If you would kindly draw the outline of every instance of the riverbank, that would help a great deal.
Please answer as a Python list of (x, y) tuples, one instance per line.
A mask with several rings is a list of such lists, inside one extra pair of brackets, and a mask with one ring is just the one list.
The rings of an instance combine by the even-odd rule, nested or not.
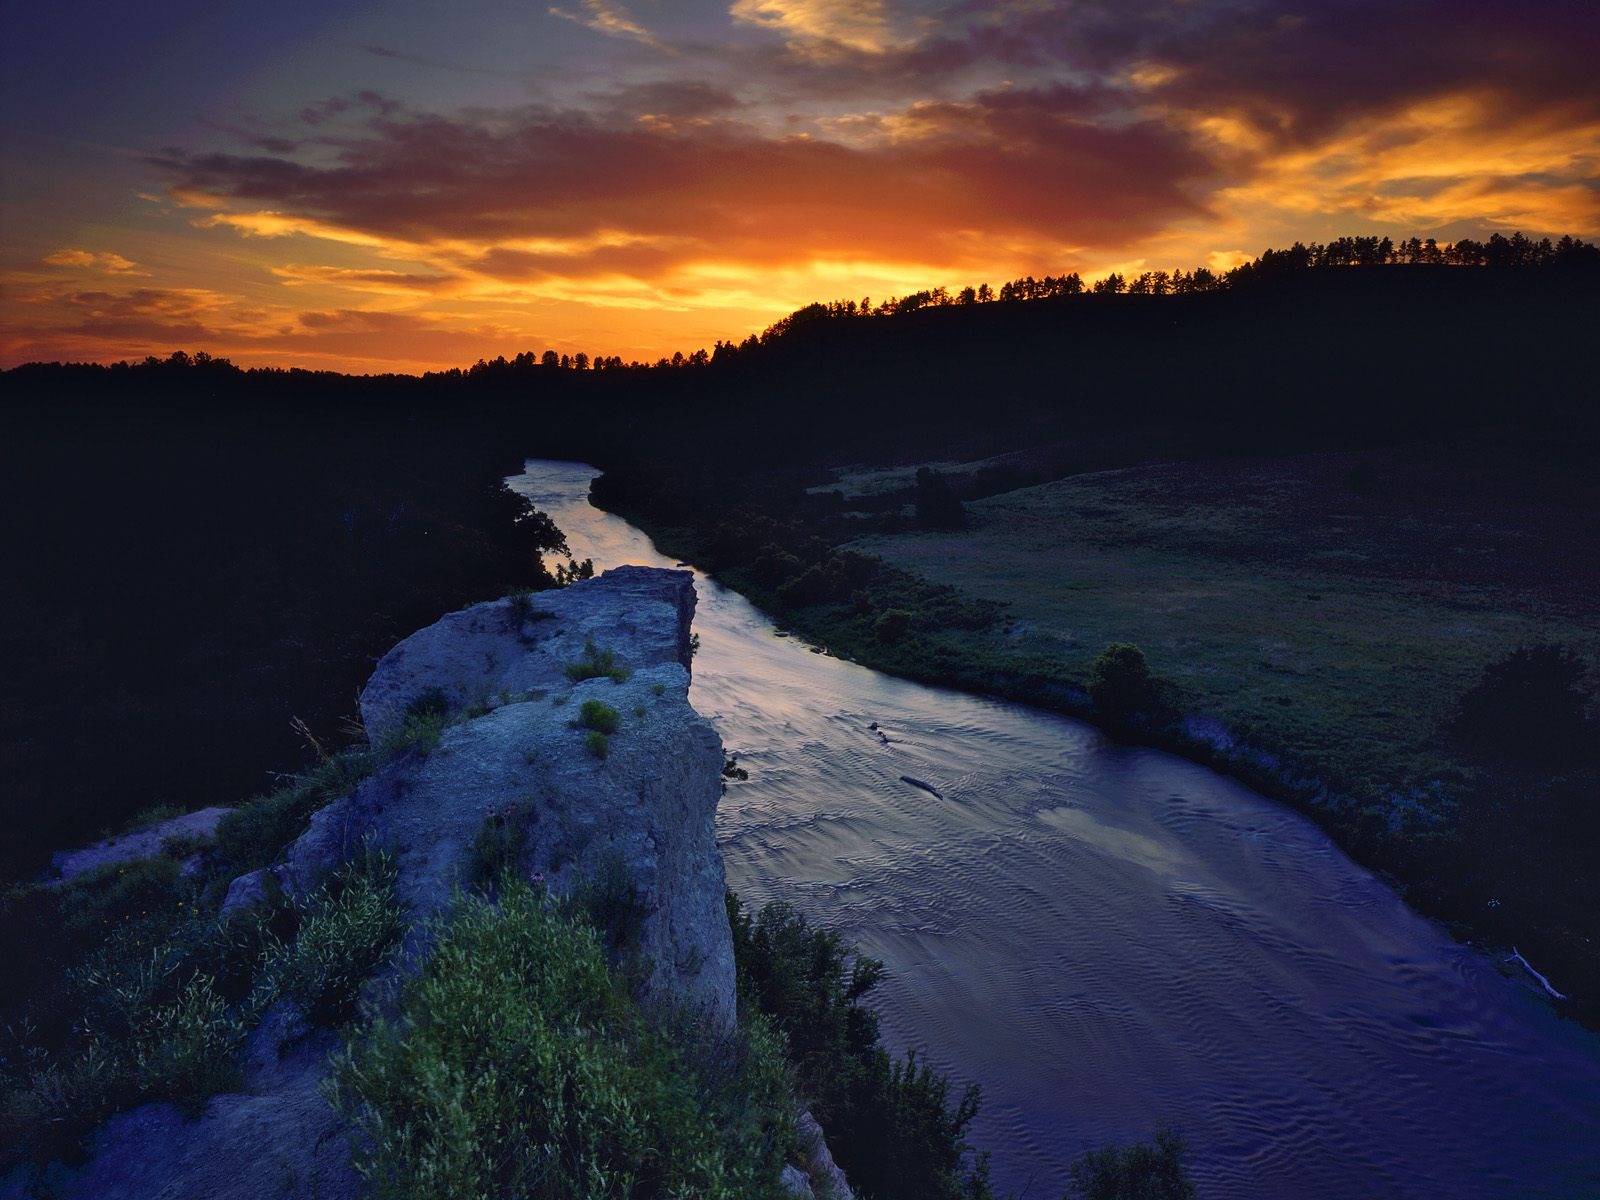
[[(1172, 716), (1117, 725), (1117, 736), (1171, 751), (1224, 772), (1313, 818), (1355, 858), (1385, 875), (1419, 912), (1445, 921), (1458, 937), (1526, 956), (1573, 1000), (1563, 1008), (1594, 1024), (1600, 973), (1586, 891), (1588, 814), (1570, 809), (1586, 769), (1540, 775), (1485, 766), (1443, 733), (1453, 708), (1487, 663), (1519, 642), (1564, 641), (1593, 659), (1600, 637), (1582, 587), (1591, 540), (1569, 520), (1573, 499), (1556, 475), (1533, 490), (1512, 476), (1489, 487), (1472, 463), (1388, 452), (1243, 462), (1137, 467), (1004, 491), (968, 504), (965, 530), (918, 532), (907, 515), (897, 533), (858, 536), (898, 509), (913, 473), (848, 472), (803, 500), (763, 498), (764, 525), (748, 503), (698, 504), (623, 486), (597, 487), (597, 500), (647, 530), (665, 552), (700, 563), (797, 633), (839, 655), (906, 678), (1037, 705), (1106, 726), (1083, 688), (1088, 664), (1108, 641), (1138, 642), (1167, 687)], [(858, 582), (811, 603), (796, 603), (795, 573), (847, 559)], [(984, 470), (990, 463), (947, 468), (958, 488)], [(773, 541), (797, 563), (787, 580), (774, 571), (775, 549)], [(899, 607), (907, 635), (885, 637), (885, 614)], [(846, 515), (859, 504), (871, 519)]]

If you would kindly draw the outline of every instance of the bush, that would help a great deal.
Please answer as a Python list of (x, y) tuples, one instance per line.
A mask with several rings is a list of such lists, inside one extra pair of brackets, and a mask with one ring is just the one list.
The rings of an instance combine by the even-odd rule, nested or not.
[(1451, 731), (1457, 740), (1475, 755), (1523, 765), (1575, 762), (1596, 737), (1592, 722), (1586, 714), (1587, 698), (1581, 686), (1589, 667), (1572, 649), (1555, 643), (1519, 647), (1485, 669), (1479, 682), (1461, 698)]
[(338, 754), (294, 779), (287, 787), (239, 806), (223, 816), (217, 827), (213, 855), (220, 873), (230, 878), (273, 862), (287, 845), (303, 833), (315, 811), (349, 794), (377, 768), (377, 758), (368, 752), (353, 750)]
[(778, 1200), (780, 1171), (793, 1140), (790, 1105), (777, 1039), (758, 1022), (723, 1040), (686, 1020), (654, 1028), (609, 972), (598, 935), (589, 925), (546, 907), (542, 894), (519, 882), (503, 891), (498, 909), (482, 900), (467, 898), (433, 928), (433, 952), (418, 974), (402, 987), (396, 1019), (375, 1021), (335, 1061), (331, 1091), (337, 1107), (361, 1135), (355, 1163), (377, 1196), (397, 1200), (500, 1195), (536, 1196), (546, 1200), (690, 1195), (715, 1200)]
[(924, 529), (947, 530), (964, 528), (967, 516), (961, 503), (952, 492), (944, 475), (936, 470), (921, 466), (916, 472), (915, 507), (917, 524)]
[(873, 635), (879, 642), (891, 645), (899, 642), (910, 629), (912, 622), (912, 614), (904, 609), (889, 609), (880, 614), (873, 623)]
[(950, 1105), (948, 1080), (917, 1062), (915, 1052), (896, 1062), (879, 1044), (878, 1018), (860, 1002), (883, 977), (882, 963), (855, 953), (832, 931), (817, 929), (785, 903), (773, 903), (751, 916), (731, 892), (727, 898), (742, 1000), (769, 1017), (784, 1038), (798, 1088), (829, 1132), (829, 1146), (854, 1187), (866, 1200), (986, 1200), (989, 1196), (987, 1155), (975, 1153), (965, 1135), (980, 1108), (978, 1087), (969, 1086), (955, 1105)]
[(279, 997), (292, 997), (301, 1003), (312, 1021), (325, 1026), (337, 1026), (353, 1016), (361, 984), (395, 947), (407, 925), (393, 894), (396, 872), (392, 858), (380, 852), (368, 851), (338, 870), (306, 904), (294, 942), (274, 955), (267, 968), (260, 993), (252, 1002), (260, 1009)]
[(584, 746), (590, 754), (598, 759), (604, 760), (609, 754), (609, 738), (607, 734), (598, 730), (590, 730), (584, 736)]
[(1091, 664), (1087, 680), (1087, 691), (1096, 709), (1113, 721), (1125, 721), (1150, 706), (1155, 697), (1154, 683), (1142, 651), (1135, 645), (1128, 643), (1110, 643)]
[(619, 853), (604, 855), (591, 873), (577, 880), (564, 902), (563, 911), (597, 932), (608, 951), (628, 952), (637, 947), (638, 933), (650, 908), (639, 891), (627, 864)]
[(609, 678), (615, 683), (621, 683), (629, 677), (630, 671), (618, 665), (613, 648), (598, 648), (592, 639), (586, 639), (584, 656), (581, 660), (566, 665), (564, 669), (567, 677), (575, 682), (601, 677)]
[(1070, 1168), (1070, 1185), (1065, 1200), (1194, 1200), (1196, 1190), (1183, 1165), (1186, 1146), (1180, 1137), (1168, 1129), (1157, 1128), (1152, 1145), (1140, 1142), (1125, 1147), (1109, 1146), (1089, 1151), (1075, 1161)]
[(196, 969), (197, 949), (212, 926), (199, 915), (178, 915), (171, 906), (117, 923), (99, 947), (65, 970), (59, 988), (31, 998), (30, 1013), (70, 1023), (70, 1030), (38, 1028), (30, 1014), (6, 1026), (0, 1053), (0, 1173), (27, 1157), (39, 1162), (72, 1153), (78, 1137), (116, 1111), (150, 1101), (167, 1100), (192, 1110), (213, 1094), (236, 1085), (239, 1075), (236, 1056), (247, 1027), (219, 992), (215, 978)]
[(469, 851), (468, 879), (472, 885), (481, 888), (496, 886), (521, 869), (531, 841), (530, 830), (537, 817), (537, 808), (528, 800), (489, 809)]
[(590, 699), (581, 703), (577, 724), (581, 728), (596, 730), (605, 734), (615, 733), (621, 725), (621, 714), (617, 709), (598, 700)]

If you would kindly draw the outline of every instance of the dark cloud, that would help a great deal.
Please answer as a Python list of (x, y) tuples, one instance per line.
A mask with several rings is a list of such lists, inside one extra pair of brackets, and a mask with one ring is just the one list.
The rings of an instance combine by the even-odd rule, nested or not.
[[(947, 16), (972, 22), (959, 47), (1010, 65), (1035, 66), (1050, 63), (1108, 80), (1140, 64), (1160, 64), (1178, 73), (1157, 91), (1165, 102), (1202, 111), (1229, 109), (1258, 117), (1263, 128), (1293, 142), (1315, 139), (1353, 117), (1383, 113), (1430, 96), (1488, 89), (1499, 95), (1509, 114), (1541, 106), (1600, 106), (1600, 23), (1589, 0), (1526, 0), (1512, 8), (1495, 0), (1321, 0), (1309, 5), (1270, 0), (1074, 0), (1007, 11), (989, 2), (960, 5)], [(907, 52), (906, 63), (933, 52), (938, 42)], [(945, 46), (939, 53), (959, 56), (960, 49)]]
[(668, 79), (631, 85), (591, 95), (599, 112), (610, 116), (626, 118), (649, 114), (685, 119), (701, 118), (725, 114), (743, 107), (744, 103), (731, 91), (702, 80), (686, 79)]
[(1230, 107), (1260, 116), (1263, 129), (1275, 130), (1287, 141), (1303, 143), (1323, 137), (1353, 118), (1383, 114), (1429, 98), (1469, 92), (1494, 94), (1501, 118), (1512, 121), (1542, 107), (1600, 113), (1600, 25), (1591, 6), (1554, 0), (1531, 0), (1512, 9), (1482, 0), (1409, 0), (1380, 4), (1354, 0), (1336, 0), (1300, 10), (1264, 5), (1181, 39), (1152, 33), (1146, 53), (1179, 73), (1161, 92), (1168, 102), (1185, 106)]
[(217, 307), (218, 299), (213, 293), (199, 290), (142, 288), (120, 293), (100, 291), (79, 291), (62, 296), (60, 302), (69, 309), (84, 311), (95, 317), (116, 319), (153, 316), (169, 318), (204, 313)]
[(279, 156), (175, 154), (158, 159), (180, 194), (266, 208), (377, 237), (427, 244), (461, 238), (494, 244), (540, 239), (590, 239), (621, 231), (636, 240), (684, 239), (771, 261), (788, 255), (849, 250), (909, 253), (952, 232), (979, 230), (1101, 245), (1142, 235), (1175, 215), (1197, 211), (1185, 185), (1212, 167), (1179, 131), (1148, 120), (1101, 125), (1077, 118), (1084, 97), (1071, 88), (984, 93), (966, 102), (922, 105), (904, 115), (898, 136), (852, 146), (819, 138), (774, 136), (747, 124), (717, 120), (687, 129), (645, 127), (538, 109), (490, 114), (371, 116), (355, 134), (325, 139), (338, 161), (312, 163)]

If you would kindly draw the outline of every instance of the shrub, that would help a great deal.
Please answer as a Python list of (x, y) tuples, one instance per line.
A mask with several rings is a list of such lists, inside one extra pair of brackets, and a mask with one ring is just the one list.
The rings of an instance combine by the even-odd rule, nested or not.
[[(238, 1083), (237, 1053), (246, 1030), (243, 1021), (228, 1006), (211, 976), (194, 969), (194, 946), (210, 926), (198, 915), (174, 919), (170, 911), (118, 924), (100, 948), (66, 971), (61, 988), (47, 997), (72, 1024), (71, 1036), (41, 1031), (29, 1017), (6, 1027), (7, 1042), (0, 1063), (0, 1172), (28, 1157), (40, 1162), (69, 1153), (80, 1136), (118, 1110), (163, 1099), (192, 1110), (210, 1096)], [(32, 1011), (43, 1013), (39, 996)]]
[(752, 916), (732, 893), (727, 894), (741, 999), (767, 1016), (785, 1039), (797, 1086), (828, 1130), (830, 1148), (857, 1191), (869, 1200), (988, 1200), (987, 1157), (974, 1151), (965, 1134), (979, 1109), (980, 1095), (974, 1084), (951, 1106), (948, 1080), (918, 1062), (914, 1053), (896, 1062), (879, 1043), (878, 1019), (861, 1001), (884, 976), (881, 962), (858, 954), (833, 931), (816, 928), (785, 903), (773, 903)]
[(525, 800), (491, 808), (475, 836), (468, 858), (468, 879), (472, 885), (482, 888), (496, 886), (521, 868), (530, 843), (530, 830), (537, 817), (537, 810), (532, 802)]
[(1556, 643), (1519, 647), (1485, 669), (1479, 682), (1462, 697), (1450, 730), (1459, 742), (1480, 756), (1526, 765), (1572, 762), (1594, 738), (1593, 722), (1586, 715), (1587, 698), (1581, 687), (1588, 670), (1586, 662), (1570, 648)]
[(617, 709), (596, 699), (587, 699), (581, 704), (577, 723), (578, 727), (594, 730), (607, 734), (616, 732), (620, 726), (621, 714)]
[(625, 951), (635, 948), (643, 920), (649, 910), (621, 854), (612, 853), (603, 857), (591, 873), (577, 880), (564, 902), (565, 911), (597, 932), (608, 950)]
[(1089, 1151), (1075, 1161), (1070, 1168), (1070, 1183), (1066, 1200), (1193, 1200), (1197, 1193), (1183, 1165), (1186, 1146), (1180, 1137), (1168, 1129), (1157, 1128), (1152, 1144), (1137, 1142), (1125, 1147), (1109, 1146)]
[(565, 587), (576, 582), (593, 578), (594, 574), (594, 567), (592, 559), (588, 559), (578, 562), (569, 559), (566, 565), (558, 564), (553, 573), (553, 578), (557, 587)]
[(331, 1026), (343, 1023), (354, 1013), (360, 985), (395, 947), (406, 926), (403, 913), (393, 897), (396, 871), (392, 858), (382, 852), (366, 851), (338, 870), (305, 905), (303, 918), (293, 943), (274, 956), (267, 968), (260, 993), (252, 1003), (261, 1008), (283, 995), (298, 1000), (315, 1023)]
[(630, 671), (618, 665), (613, 648), (598, 648), (591, 638), (586, 640), (584, 657), (578, 661), (565, 665), (565, 673), (571, 681), (580, 682), (593, 678), (604, 677), (609, 678), (615, 683), (621, 683), (629, 677)]
[(919, 467), (916, 473), (915, 506), (917, 524), (926, 529), (947, 530), (964, 528), (967, 516), (961, 503), (952, 492), (944, 475), (938, 471), (927, 467)]
[(1128, 643), (1110, 643), (1091, 664), (1087, 680), (1087, 689), (1092, 703), (1103, 715), (1115, 721), (1125, 721), (1151, 704), (1155, 696), (1153, 680), (1142, 651), (1135, 645)]
[(232, 877), (271, 863), (289, 843), (303, 833), (313, 812), (350, 793), (377, 768), (377, 759), (370, 753), (351, 749), (317, 765), (274, 793), (249, 802), (227, 813), (217, 825), (213, 855), (221, 873)]
[(386, 757), (413, 751), (424, 756), (436, 749), (440, 742), (444, 728), (450, 723), (448, 700), (442, 689), (435, 687), (427, 690), (412, 701), (405, 709), (401, 723), (380, 739), (377, 749)]
[(687, 1020), (653, 1028), (609, 972), (599, 938), (587, 924), (546, 907), (540, 894), (520, 882), (505, 889), (497, 909), (481, 899), (465, 898), (433, 930), (433, 953), (401, 991), (394, 1021), (376, 1020), (335, 1060), (331, 1090), (336, 1106), (361, 1135), (355, 1163), (378, 1197), (403, 1200), (449, 1196), (526, 1195), (547, 1199), (693, 1195), (711, 1200), (778, 1199), (780, 1170), (793, 1139), (787, 1090), (776, 1039), (758, 1023), (721, 1042)]
[(889, 609), (880, 614), (873, 623), (873, 635), (879, 642), (890, 645), (899, 642), (910, 629), (912, 622), (912, 614), (904, 609)]
[(597, 730), (590, 730), (584, 736), (584, 746), (590, 754), (598, 759), (604, 760), (609, 754), (609, 738), (604, 732)]
[(236, 1086), (241, 1074), (236, 1057), (247, 1029), (216, 991), (211, 977), (194, 975), (170, 1003), (153, 1007), (141, 1015), (132, 1043), (132, 1063), (140, 1096), (167, 1098), (191, 1109), (213, 1094)]

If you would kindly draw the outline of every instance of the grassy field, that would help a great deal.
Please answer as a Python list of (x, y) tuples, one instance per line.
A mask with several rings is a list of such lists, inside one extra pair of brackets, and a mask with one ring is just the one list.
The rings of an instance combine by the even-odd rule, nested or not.
[[(967, 502), (968, 528), (956, 533), (912, 532), (863, 538), (854, 546), (974, 597), (1005, 603), (1009, 622), (994, 636), (996, 653), (1036, 659), (1061, 678), (1082, 681), (1090, 661), (1108, 641), (1132, 641), (1144, 649), (1154, 672), (1180, 685), (1188, 711), (1217, 718), (1233, 731), (1302, 756), (1342, 790), (1370, 795), (1408, 791), (1457, 769), (1440, 727), (1484, 667), (1520, 643), (1560, 640), (1600, 663), (1600, 610), (1591, 591), (1600, 576), (1600, 539), (1583, 515), (1597, 510), (1600, 488), (1528, 473), (1508, 478), (1506, 464), (1458, 454), (1428, 458), (1373, 452), (1252, 460), (1167, 463), (1085, 474)], [(835, 484), (849, 500), (910, 485), (913, 469), (850, 468)], [(957, 486), (988, 464), (941, 465)]]

